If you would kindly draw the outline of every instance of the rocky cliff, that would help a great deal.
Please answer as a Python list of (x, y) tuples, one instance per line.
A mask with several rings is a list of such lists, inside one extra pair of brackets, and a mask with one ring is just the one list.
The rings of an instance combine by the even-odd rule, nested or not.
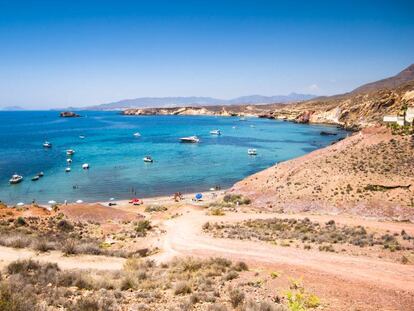
[(302, 123), (322, 123), (337, 124), (351, 128), (362, 128), (375, 125), (381, 123), (384, 115), (391, 114), (398, 114), (402, 112), (404, 105), (414, 105), (414, 80), (400, 86), (394, 89), (382, 89), (366, 93), (351, 93), (330, 97), (320, 98), (301, 103), (283, 106), (269, 113), (269, 117), (280, 119), (285, 119)]
[(335, 124), (352, 129), (358, 129), (381, 124), (384, 115), (401, 113), (405, 105), (414, 106), (414, 64), (396, 75), (396, 76), (367, 84), (348, 93), (334, 96), (317, 98), (303, 102), (288, 104), (246, 105), (215, 106), (171, 108), (129, 109), (122, 112), (126, 115), (208, 115), (231, 116), (256, 116), (264, 118), (288, 120), (300, 123), (320, 123)]

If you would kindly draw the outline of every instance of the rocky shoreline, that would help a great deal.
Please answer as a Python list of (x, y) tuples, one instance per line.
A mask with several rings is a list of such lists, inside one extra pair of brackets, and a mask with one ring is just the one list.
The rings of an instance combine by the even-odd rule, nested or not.
[(262, 105), (240, 105), (194, 106), (167, 108), (132, 108), (126, 109), (120, 114), (132, 116), (159, 115), (210, 115), (214, 116), (255, 117), (287, 121), (305, 124), (309, 123), (316, 124), (327, 124), (340, 126), (348, 130), (357, 130), (382, 124), (383, 115), (396, 115), (400, 113), (404, 110), (404, 106), (414, 104), (414, 80), (392, 89), (381, 89), (364, 93), (352, 92), (340, 95), (316, 98), (308, 101), (286, 104), (279, 103)]

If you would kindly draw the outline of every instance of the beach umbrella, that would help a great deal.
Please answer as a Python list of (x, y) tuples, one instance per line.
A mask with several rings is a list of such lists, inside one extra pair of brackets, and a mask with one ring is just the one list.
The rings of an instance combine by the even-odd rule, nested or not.
[(201, 193), (197, 193), (195, 196), (196, 199), (199, 200), (202, 198), (202, 194)]
[(52, 200), (48, 201), (48, 204), (53, 204), (51, 205), (58, 203), (56, 201)]
[(79, 204), (82, 203), (84, 202), (81, 200), (78, 200), (75, 202)]
[(24, 203), (23, 202), (19, 202), (18, 204), (17, 202), (17, 206), (24, 206)]

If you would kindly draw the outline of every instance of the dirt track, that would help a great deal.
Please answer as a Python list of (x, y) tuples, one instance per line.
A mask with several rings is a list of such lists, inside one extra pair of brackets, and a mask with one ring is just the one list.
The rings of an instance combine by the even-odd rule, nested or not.
[[(164, 225), (167, 232), (158, 242), (163, 251), (153, 257), (157, 262), (167, 261), (176, 256), (185, 256), (189, 255), (200, 257), (222, 256), (235, 260), (244, 260), (252, 267), (271, 270), (276, 269), (288, 272), (292, 276), (303, 278), (307, 285), (325, 299), (332, 302), (337, 310), (409, 310), (413, 310), (414, 302), (414, 266), (383, 261), (381, 259), (322, 252), (316, 250), (308, 251), (291, 247), (282, 247), (260, 242), (220, 239), (213, 238), (202, 232), (202, 225), (207, 221), (236, 221), (254, 218), (266, 218), (275, 217), (275, 214), (252, 214), (236, 213), (223, 216), (207, 216), (205, 211), (186, 208), (181, 216), (166, 221)], [(43, 261), (57, 262), (62, 269), (85, 269), (116, 270), (122, 268), (124, 259), (111, 257), (97, 256), (74, 256), (66, 257), (57, 252), (38, 254), (32, 251), (0, 247), (0, 267), (16, 259), (27, 258), (32, 258)], [(335, 219), (336, 222), (349, 224), (356, 223), (382, 230), (399, 231), (403, 228), (408, 232), (414, 233), (414, 224), (379, 222), (341, 217), (309, 216), (316, 220)]]

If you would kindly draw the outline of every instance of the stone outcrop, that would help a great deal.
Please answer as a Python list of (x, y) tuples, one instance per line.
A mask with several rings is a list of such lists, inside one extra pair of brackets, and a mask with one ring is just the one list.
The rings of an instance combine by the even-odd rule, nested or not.
[(70, 111), (66, 111), (64, 112), (60, 112), (60, 117), (70, 118), (73, 117), (80, 117), (80, 115)]

